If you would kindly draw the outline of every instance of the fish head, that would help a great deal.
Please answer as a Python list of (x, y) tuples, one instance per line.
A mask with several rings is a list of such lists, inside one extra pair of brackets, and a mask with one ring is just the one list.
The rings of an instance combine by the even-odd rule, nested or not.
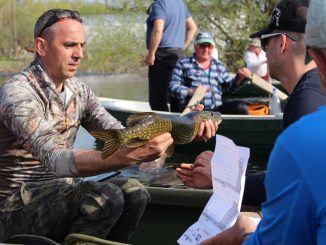
[(217, 111), (193, 111), (189, 113), (184, 116), (189, 118), (193, 120), (198, 123), (208, 120), (210, 120), (213, 122), (217, 122), (218, 124), (220, 123), (222, 119), (221, 117), (221, 113)]
[(221, 122), (221, 115), (219, 112), (209, 111), (192, 111), (182, 116), (178, 116), (173, 118), (172, 123), (172, 131), (171, 133), (175, 143), (178, 144), (185, 144), (190, 142), (198, 135), (198, 131), (200, 127), (200, 124), (205, 121), (210, 120), (214, 123), (216, 122), (219, 123)]

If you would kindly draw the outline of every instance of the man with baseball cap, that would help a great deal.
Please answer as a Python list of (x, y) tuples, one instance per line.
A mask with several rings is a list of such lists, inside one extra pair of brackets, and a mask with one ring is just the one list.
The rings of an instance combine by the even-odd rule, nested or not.
[[(305, 115), (314, 112), (321, 106), (326, 104), (326, 97), (324, 92), (320, 85), (320, 81), (315, 62), (305, 63), (306, 50), (305, 35), (306, 12), (309, 1), (305, 0), (282, 0), (273, 11), (267, 28), (253, 34), (249, 37), (256, 38), (260, 38), (262, 49), (266, 51), (268, 68), (271, 77), (281, 82), (282, 86), (288, 91), (289, 97), (284, 110), (283, 119), (283, 128), (285, 129)], [(252, 204), (258, 205), (265, 201), (264, 182), (264, 173), (247, 176), (243, 203)]]
[[(321, 106), (326, 104), (326, 97), (324, 92), (320, 85), (320, 81), (315, 62), (305, 63), (306, 50), (305, 35), (306, 14), (309, 1), (305, 0), (286, 0), (280, 2), (273, 11), (267, 28), (264, 29), (251, 35), (252, 38), (260, 38), (262, 49), (266, 51), (268, 68), (271, 77), (281, 82), (282, 86), (288, 91), (289, 97), (284, 110), (283, 119), (283, 128), (285, 129), (305, 115), (314, 112)], [(251, 175), (247, 177), (247, 185), (244, 197), (244, 203), (253, 196), (256, 197), (258, 203), (262, 203), (265, 198), (264, 192), (257, 192), (257, 190), (264, 190), (264, 172), (260, 175)]]
[[(326, 97), (321, 87), (316, 65), (313, 61), (305, 65), (306, 48), (305, 37), (305, 28), (308, 0), (282, 0), (275, 8), (272, 13), (268, 26), (262, 30), (251, 35), (250, 38), (260, 38), (262, 48), (266, 51), (268, 68), (271, 77), (281, 82), (283, 87), (287, 90), (290, 95), (286, 104), (283, 116), (283, 127), (284, 129), (305, 115), (316, 111), (322, 105), (326, 105)], [(253, 174), (247, 176), (243, 200), (243, 204), (247, 205), (260, 207), (266, 199), (264, 184), (265, 180), (265, 172)], [(206, 161), (197, 165), (201, 166), (205, 165), (211, 161)], [(192, 171), (197, 170), (194, 167)], [(190, 175), (193, 177), (199, 175)]]
[(200, 44), (207, 43), (212, 44), (210, 45), (215, 46), (215, 42), (211, 34), (207, 32), (199, 32), (196, 37), (195, 39), (195, 43), (198, 45)]
[[(324, 152), (326, 145), (326, 130), (325, 126), (326, 116), (326, 106), (321, 106), (317, 111), (306, 116), (294, 123), (281, 134), (276, 143), (269, 161), (266, 178), (267, 201), (263, 205), (262, 218), (255, 232), (255, 224), (248, 218), (240, 215), (235, 225), (226, 231), (202, 243), (202, 245), (225, 244), (319, 244), (326, 244), (326, 199), (324, 189), (326, 182), (326, 156)], [(306, 42), (309, 47), (309, 53), (317, 64), (322, 87), (325, 92), (326, 90), (326, 2), (322, 0), (311, 0), (308, 12), (306, 31)], [(268, 49), (273, 45), (270, 41), (266, 48)], [(304, 63), (303, 57), (300, 62)], [(276, 33), (272, 31), (270, 34)]]
[[(306, 64), (305, 61), (306, 51), (305, 34), (306, 14), (309, 0), (283, 0), (274, 8), (267, 27), (260, 31), (249, 36), (252, 38), (260, 38), (262, 49), (266, 52), (269, 71), (271, 77), (281, 82), (282, 86), (288, 91), (289, 97), (284, 110), (283, 117), (283, 129), (285, 129), (303, 116), (316, 111), (321, 106), (326, 104), (326, 97), (324, 92), (321, 87), (316, 65), (313, 61)], [(264, 189), (265, 173), (260, 173), (247, 176), (243, 202), (247, 204), (253, 204), (256, 206), (264, 202), (266, 197)]]
[(178, 62), (174, 68), (169, 86), (169, 95), (179, 100), (179, 111), (183, 111), (185, 108), (188, 102), (198, 87), (203, 87), (206, 91), (204, 99), (199, 103), (204, 105), (204, 110), (217, 110), (222, 113), (237, 114), (248, 114), (247, 106), (239, 103), (222, 104), (222, 92), (234, 92), (245, 80), (251, 76), (251, 72), (246, 68), (240, 68), (237, 74), (233, 79), (229, 74), (221, 61), (212, 58), (212, 53), (215, 46), (215, 42), (211, 34), (207, 32), (199, 32), (196, 36), (194, 43), (194, 52), (193, 56), (187, 57)]

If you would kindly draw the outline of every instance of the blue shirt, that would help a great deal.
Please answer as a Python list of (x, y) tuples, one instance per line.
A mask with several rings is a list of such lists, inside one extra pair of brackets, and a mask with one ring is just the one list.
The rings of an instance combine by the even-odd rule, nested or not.
[(230, 91), (235, 91), (236, 87), (235, 82), (235, 78), (230, 77), (226, 69), (221, 61), (212, 58), (209, 73), (207, 74), (203, 68), (199, 65), (195, 58), (195, 54), (191, 57), (187, 57), (178, 62), (175, 67), (172, 76), (169, 86), (169, 92), (170, 96), (177, 98), (179, 101), (180, 108), (182, 111), (187, 104), (190, 98), (188, 95), (189, 88), (196, 88), (201, 84), (205, 85), (206, 89), (205, 97), (200, 103), (204, 105), (206, 110), (213, 110), (222, 105), (222, 93)]
[(325, 189), (326, 183), (326, 129), (325, 125), (326, 119), (326, 107), (321, 107), (318, 111), (304, 117), (287, 128), (278, 139), (269, 160), (266, 177), (266, 181), (267, 201), (262, 205), (263, 217), (255, 233), (249, 237), (249, 239), (242, 244), (280, 244), (289, 245), (326, 244), (326, 193)]
[(184, 48), (186, 31), (186, 21), (190, 14), (186, 6), (182, 0), (157, 0), (153, 3), (150, 14), (146, 22), (147, 22), (146, 43), (148, 49), (149, 47), (150, 39), (153, 28), (153, 23), (156, 19), (160, 19), (164, 20), (164, 24), (163, 35), (161, 41), (159, 45), (160, 48), (166, 47), (175, 48)]

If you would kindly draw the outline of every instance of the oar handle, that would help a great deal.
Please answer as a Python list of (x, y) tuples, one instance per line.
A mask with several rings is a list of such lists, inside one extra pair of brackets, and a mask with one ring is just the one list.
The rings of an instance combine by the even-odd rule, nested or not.
[(196, 105), (204, 98), (206, 90), (206, 87), (203, 85), (199, 85), (201, 86), (197, 87), (194, 93), (189, 101), (187, 105), (181, 114), (181, 116), (186, 114), (190, 112), (191, 111), (191, 107)]
[(273, 88), (275, 88), (277, 93), (277, 94), (281, 100), (286, 100), (288, 97), (288, 95), (287, 95), (280, 90), (276, 88), (271, 84), (257, 75), (255, 74), (254, 73), (250, 79), (252, 83), (253, 84), (262, 89), (266, 91), (271, 94), (273, 93)]

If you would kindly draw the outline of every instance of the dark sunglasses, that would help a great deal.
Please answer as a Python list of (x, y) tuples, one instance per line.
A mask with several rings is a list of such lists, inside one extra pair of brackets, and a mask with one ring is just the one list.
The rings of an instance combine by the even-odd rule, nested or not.
[(292, 35), (288, 33), (273, 33), (269, 34), (265, 34), (260, 37), (261, 45), (262, 50), (266, 51), (266, 47), (268, 43), (269, 38), (275, 37), (283, 34), (289, 37), (291, 40), (296, 41), (297, 41), (297, 38)]
[(213, 46), (213, 45), (209, 43), (203, 43), (199, 44), (199, 47), (202, 48), (207, 48), (205, 47), (212, 48)]
[(82, 23), (82, 19), (78, 11), (64, 10), (60, 10), (57, 12), (48, 19), (48, 20), (37, 36), (40, 37), (44, 30), (54, 24), (60, 20), (65, 19), (75, 19)]

